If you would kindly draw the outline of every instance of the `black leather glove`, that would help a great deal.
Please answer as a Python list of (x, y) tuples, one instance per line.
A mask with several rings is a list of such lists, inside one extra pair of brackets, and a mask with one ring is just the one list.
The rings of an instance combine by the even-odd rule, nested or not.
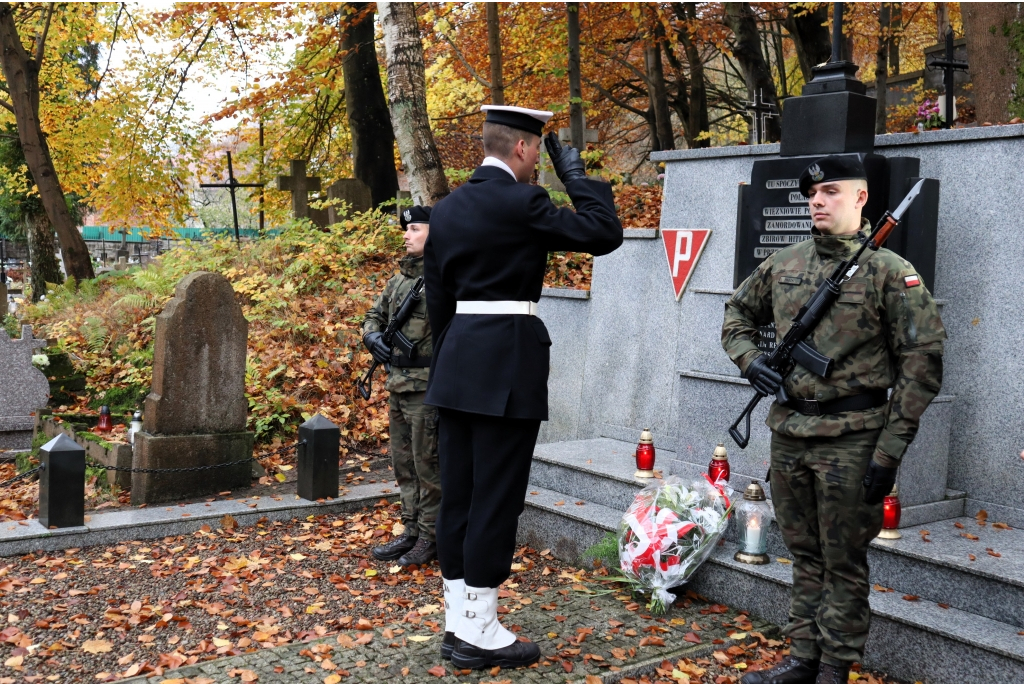
[(563, 184), (567, 184), (571, 181), (586, 178), (585, 164), (580, 156), (579, 151), (570, 146), (562, 146), (554, 132), (549, 132), (544, 141), (548, 154), (551, 159), (556, 175)]
[(783, 380), (780, 374), (769, 367), (766, 363), (766, 355), (762, 354), (751, 362), (743, 375), (751, 384), (758, 393), (765, 396), (774, 396), (782, 385)]
[(890, 494), (896, 481), (898, 468), (889, 468), (882, 466), (872, 459), (869, 464), (868, 469), (863, 481), (864, 491), (864, 503), (871, 505), (881, 504), (885, 497)]
[(381, 332), (370, 332), (365, 335), (363, 339), (364, 343), (371, 354), (376, 361), (381, 364), (389, 363), (391, 359), (391, 351), (387, 346), (383, 340)]

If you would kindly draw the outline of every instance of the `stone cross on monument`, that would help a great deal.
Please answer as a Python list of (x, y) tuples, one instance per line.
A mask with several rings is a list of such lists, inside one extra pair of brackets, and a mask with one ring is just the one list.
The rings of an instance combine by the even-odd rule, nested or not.
[(293, 214), (296, 219), (305, 219), (310, 217), (308, 193), (321, 191), (321, 177), (307, 177), (306, 172), (307, 160), (292, 160), (290, 164), (291, 176), (277, 176), (277, 190), (288, 191), (292, 192), (292, 206)]

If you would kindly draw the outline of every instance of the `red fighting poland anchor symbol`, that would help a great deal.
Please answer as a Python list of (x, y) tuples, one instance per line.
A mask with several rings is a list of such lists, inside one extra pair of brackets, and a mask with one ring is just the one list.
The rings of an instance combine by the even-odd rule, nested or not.
[(712, 229), (663, 229), (661, 231), (676, 299), (679, 300), (709, 239)]

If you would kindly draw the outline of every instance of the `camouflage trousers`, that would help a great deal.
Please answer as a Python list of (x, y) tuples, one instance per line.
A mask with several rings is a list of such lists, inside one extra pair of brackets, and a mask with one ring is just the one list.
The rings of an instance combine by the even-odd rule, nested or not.
[(389, 400), (390, 434), (390, 450), (394, 472), (401, 494), (402, 522), (410, 536), (421, 536), (430, 541), (435, 541), (435, 525), (441, 499), (440, 471), (437, 444), (438, 413), (436, 408), (423, 403), (425, 392), (391, 392)]
[(788, 625), (783, 632), (792, 639), (791, 652), (796, 657), (823, 661), (838, 666), (862, 659), (870, 621), (867, 547), (880, 530), (882, 523), (882, 505), (865, 505), (862, 482), (881, 430), (869, 430), (832, 438), (793, 438), (773, 432), (771, 447), (771, 492), (777, 520), (785, 542), (793, 557), (793, 584)]

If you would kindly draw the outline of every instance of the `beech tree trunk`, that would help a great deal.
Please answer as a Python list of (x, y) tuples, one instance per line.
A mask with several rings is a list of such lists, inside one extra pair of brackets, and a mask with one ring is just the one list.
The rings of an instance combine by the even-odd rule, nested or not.
[(689, 95), (688, 120), (686, 127), (688, 148), (709, 147), (711, 142), (707, 139), (697, 140), (698, 135), (710, 129), (707, 92), (704, 74), (704, 62), (687, 25), (697, 21), (695, 3), (674, 2), (673, 6), (674, 12), (682, 24), (678, 34), (679, 40), (683, 46), (689, 70), (690, 91)]
[[(395, 138), (390, 123), (389, 112), (382, 85), (374, 40), (373, 11), (368, 11), (356, 23), (350, 24), (342, 40), (342, 49), (346, 51), (343, 61), (347, 118), (350, 126), (355, 177), (370, 187), (372, 202), (376, 206), (394, 199), (399, 188), (394, 159)], [(348, 3), (354, 15), (364, 12), (369, 3)]]
[(570, 2), (566, 4), (567, 20), (568, 53), (569, 107), (570, 131), (571, 145), (579, 151), (586, 151), (584, 114), (582, 104), (580, 52), (579, 2)]
[(813, 76), (812, 67), (828, 61), (831, 55), (831, 41), (828, 24), (828, 3), (819, 3), (813, 10), (808, 10), (804, 4), (791, 4), (787, 7), (787, 14), (784, 24), (794, 42), (801, 70), (805, 83), (810, 81)]
[[(753, 99), (759, 95), (763, 103), (778, 106), (777, 94), (774, 79), (762, 52), (756, 17), (749, 3), (724, 3), (726, 11), (726, 23), (734, 33), (733, 54), (739, 64), (745, 80), (749, 96)], [(776, 142), (781, 139), (780, 118), (776, 116), (766, 120), (763, 142)]]
[(46, 283), (59, 284), (63, 282), (63, 277), (56, 258), (53, 229), (48, 218), (45, 213), (26, 219), (26, 235), (31, 265), (31, 279), (32, 301), (37, 302), (47, 291)]
[(431, 130), (427, 111), (423, 51), (414, 3), (398, 2), (378, 2), (377, 6), (381, 17), (385, 44), (391, 117), (393, 129), (409, 180), (412, 197), (417, 204), (433, 205), (450, 192), (439, 153)]
[(1007, 32), (1012, 22), (1023, 19), (1018, 3), (961, 3), (961, 8), (968, 55), (969, 71), (972, 80), (977, 122), (1003, 123), (1010, 118), (1009, 105), (1017, 79), (1017, 70), (1020, 57), (1010, 47)]
[(892, 39), (891, 26), (891, 4), (882, 2), (879, 9), (879, 30), (876, 57), (876, 115), (875, 130), (876, 134), (885, 134), (887, 121), (887, 98), (888, 58)]
[(663, 68), (661, 47), (658, 42), (645, 48), (644, 54), (650, 104), (653, 111), (656, 135), (652, 142), (651, 151), (672, 150), (675, 146)]
[(900, 44), (903, 32), (902, 13), (902, 3), (896, 2), (890, 4), (891, 8), (890, 17), (890, 24), (892, 35), (890, 42), (889, 63), (889, 69), (892, 75), (900, 75)]
[(85, 242), (70, 214), (63, 191), (59, 182), (39, 119), (39, 64), (25, 50), (14, 21), (14, 6), (3, 1), (0, 5), (0, 63), (14, 111), (19, 136), (29, 170), (38, 189), (41, 202), (52, 225), (56, 230), (60, 242), (66, 274), (80, 280), (94, 277), (92, 262)]
[(499, 6), (498, 2), (487, 2), (486, 7), (486, 17), (488, 32), (488, 52), (489, 56), (491, 105), (505, 105), (502, 64), (502, 54), (500, 30)]

